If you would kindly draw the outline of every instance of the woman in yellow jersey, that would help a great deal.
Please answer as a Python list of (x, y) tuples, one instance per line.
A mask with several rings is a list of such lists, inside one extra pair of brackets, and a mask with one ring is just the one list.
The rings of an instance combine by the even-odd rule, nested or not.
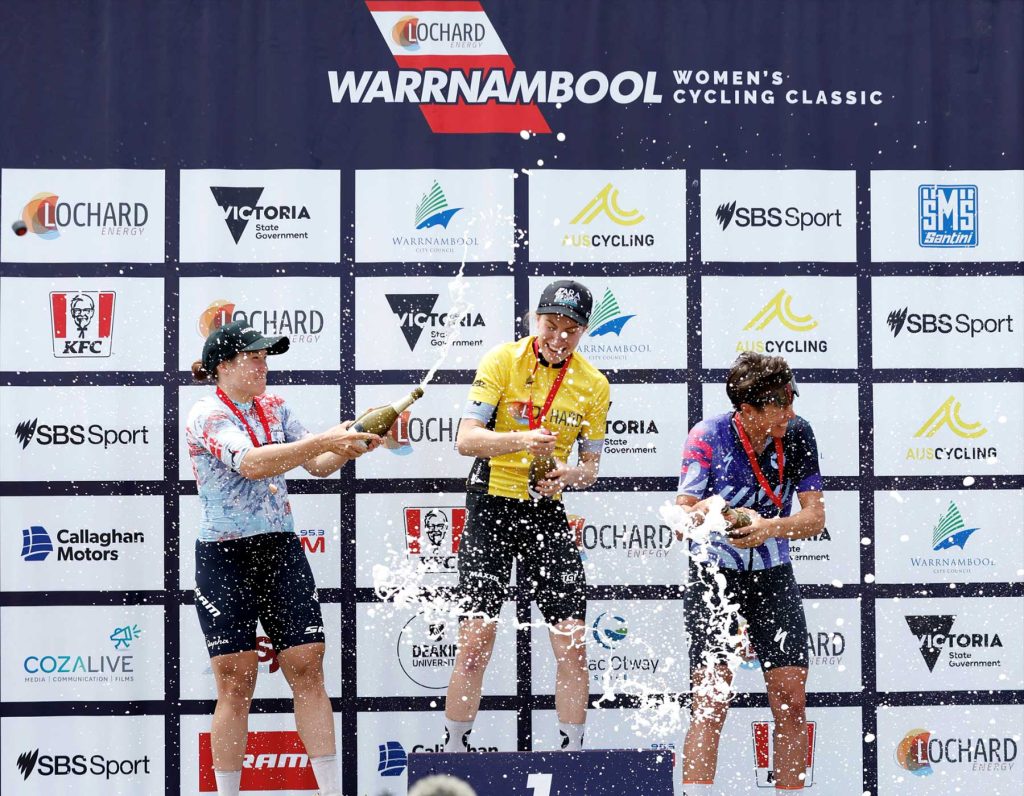
[[(560, 498), (562, 490), (588, 488), (597, 478), (609, 403), (609, 384), (604, 375), (574, 351), (588, 325), (593, 302), (590, 291), (578, 282), (562, 280), (545, 287), (536, 310), (537, 334), (490, 350), (479, 365), (457, 436), (458, 452), (476, 458), (467, 483), (467, 522), (461, 538), (458, 561), (460, 616), (459, 645), (455, 667), (447, 692), (445, 752), (470, 751), (469, 736), (480, 704), (483, 676), (494, 646), (496, 622), (510, 579), (513, 560), (518, 560), (517, 581), (529, 584), (548, 628), (556, 660), (556, 706), (563, 750), (581, 749), (589, 689), (584, 637), (586, 603), (584, 570)], [(544, 480), (528, 485), (531, 460), (552, 455), (557, 463)], [(579, 442), (578, 463), (567, 463), (574, 443)]]

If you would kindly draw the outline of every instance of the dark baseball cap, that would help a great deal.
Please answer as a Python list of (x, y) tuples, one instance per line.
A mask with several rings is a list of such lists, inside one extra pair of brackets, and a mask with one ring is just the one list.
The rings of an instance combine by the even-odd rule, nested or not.
[(578, 282), (570, 280), (558, 280), (545, 287), (542, 293), (536, 310), (536, 314), (558, 314), (563, 315), (585, 326), (589, 324), (593, 303), (592, 295), (588, 288)]
[(229, 360), (239, 353), (266, 350), (268, 355), (282, 354), (288, 350), (290, 345), (289, 337), (283, 336), (264, 336), (243, 319), (223, 325), (210, 333), (205, 343), (202, 356), (203, 367), (212, 375), (220, 363)]

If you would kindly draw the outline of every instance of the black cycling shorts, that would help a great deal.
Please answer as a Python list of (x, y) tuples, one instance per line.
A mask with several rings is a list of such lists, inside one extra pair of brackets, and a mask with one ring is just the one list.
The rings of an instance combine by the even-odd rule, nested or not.
[[(684, 595), (684, 607), (689, 637), (690, 671), (705, 668), (704, 651), (711, 651), (710, 661), (714, 664), (726, 664), (725, 645), (732, 643), (728, 636), (738, 632), (738, 613), (746, 619), (749, 639), (764, 669), (788, 666), (808, 667), (806, 620), (798, 587), (793, 574), (792, 565), (788, 563), (761, 570), (738, 570), (690, 562), (690, 584)], [(730, 602), (739, 604), (737, 609), (716, 620), (716, 608), (721, 605), (714, 579), (716, 572), (725, 577), (725, 593)], [(710, 595), (710, 606), (705, 599)]]
[(582, 562), (561, 501), (550, 500), (522, 500), (469, 492), (467, 496), (467, 519), (460, 543), (458, 557), (460, 612), (463, 618), (469, 614), (497, 618), (510, 581), (513, 560), (517, 560), (517, 581), (528, 585), (546, 622), (551, 626), (567, 619), (586, 620), (585, 576)]
[(270, 532), (228, 541), (196, 542), (196, 607), (210, 656), (256, 650), (258, 619), (277, 652), (306, 643), (324, 642), (323, 619), (313, 576), (298, 536), (285, 532)]

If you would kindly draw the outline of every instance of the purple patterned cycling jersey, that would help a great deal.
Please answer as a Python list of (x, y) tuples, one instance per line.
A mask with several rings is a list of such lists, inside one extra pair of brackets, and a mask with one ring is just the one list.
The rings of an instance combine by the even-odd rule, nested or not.
[[(777, 456), (774, 443), (770, 440), (758, 457), (758, 465), (782, 503), (781, 512), (760, 485), (743, 448), (731, 412), (704, 420), (691, 430), (684, 446), (678, 494), (691, 496), (700, 500), (719, 493), (730, 507), (749, 507), (764, 517), (789, 516), (794, 492), (822, 491), (815, 436), (808, 422), (799, 416), (790, 421), (783, 439), (784, 482), (779, 486)], [(743, 549), (731, 545), (722, 534), (712, 534), (709, 558), (723, 567), (733, 569), (765, 569), (790, 562), (788, 540), (771, 538), (757, 548)]]
[[(271, 532), (295, 532), (284, 474), (260, 480), (245, 479), (239, 472), (243, 458), (254, 446), (245, 426), (215, 394), (200, 399), (190, 410), (186, 424), (186, 442), (197, 482), (202, 514), (198, 537), (200, 541), (222, 541)], [(252, 402), (245, 404), (235, 404), (244, 416), (261, 444), (294, 442), (310, 434), (294, 416), (281, 398), (273, 395), (262, 395), (257, 398), (270, 430), (270, 440), (266, 440), (263, 426)], [(277, 492), (269, 488), (272, 483)]]

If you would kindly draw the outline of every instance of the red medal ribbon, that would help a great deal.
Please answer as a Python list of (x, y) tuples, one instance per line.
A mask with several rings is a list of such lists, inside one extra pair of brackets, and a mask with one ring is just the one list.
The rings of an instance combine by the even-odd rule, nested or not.
[[(551, 407), (571, 362), (573, 354), (571, 352), (569, 356), (564, 362), (551, 387), (539, 415), (535, 419), (533, 410), (532, 389), (527, 404), (528, 419), (530, 429), (535, 430), (541, 426), (541, 421), (547, 414)], [(540, 363), (540, 355), (537, 341), (534, 337), (533, 348), (537, 361), (533, 370), (534, 376)]]
[[(219, 386), (216, 391), (217, 396), (234, 414), (241, 422), (247, 431), (254, 447), (260, 447), (261, 445), (253, 429), (241, 411)], [(269, 444), (271, 440), (271, 435), (269, 424), (259, 403), (254, 396), (253, 405), (256, 413), (264, 430), (267, 443)]]
[[(734, 420), (741, 443), (748, 458), (755, 476), (762, 488), (781, 513), (783, 506), (781, 496), (777, 496), (771, 487), (766, 477), (759, 466), (750, 441), (740, 421), (738, 415), (734, 415)], [(778, 465), (780, 492), (784, 479), (784, 455), (781, 437), (774, 437)]]

